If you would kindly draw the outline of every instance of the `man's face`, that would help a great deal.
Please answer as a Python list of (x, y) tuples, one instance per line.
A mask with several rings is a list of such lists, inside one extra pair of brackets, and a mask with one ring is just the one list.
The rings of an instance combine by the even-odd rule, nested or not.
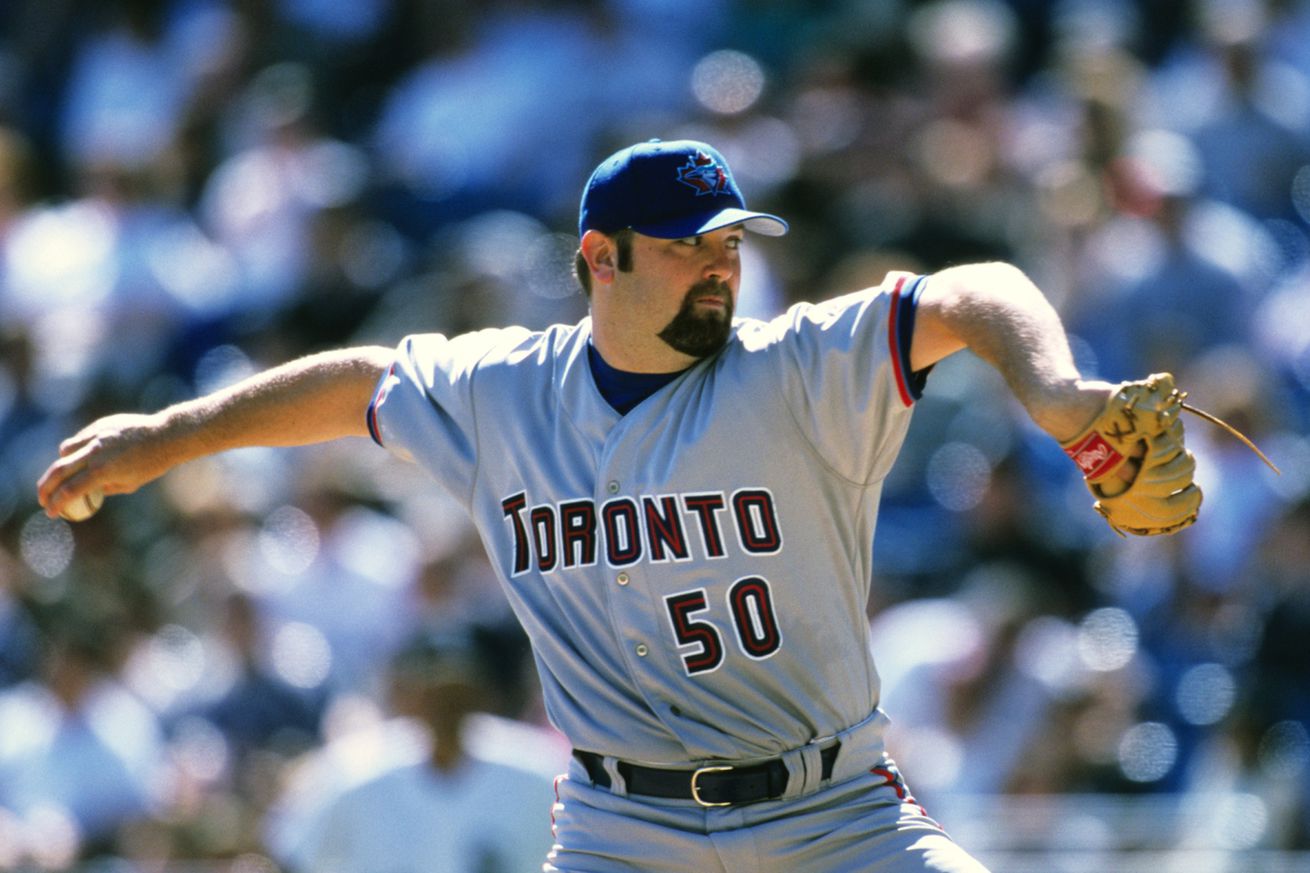
[(740, 250), (745, 231), (739, 226), (732, 226), (698, 236), (672, 240), (635, 235), (633, 242), (633, 270), (630, 276), (632, 288), (628, 301), (633, 317), (648, 321), (653, 332), (672, 349), (694, 358), (702, 358), (717, 352), (728, 340), (740, 279)]

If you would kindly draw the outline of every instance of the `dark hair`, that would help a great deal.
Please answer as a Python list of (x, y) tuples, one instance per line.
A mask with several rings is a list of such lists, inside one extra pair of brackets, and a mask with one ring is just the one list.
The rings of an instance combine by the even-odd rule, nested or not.
[[(614, 241), (617, 249), (617, 269), (624, 272), (632, 271), (632, 244), (635, 232), (632, 228), (624, 228), (607, 235)], [(579, 248), (575, 256), (574, 273), (587, 296), (591, 294), (591, 273), (586, 261)]]

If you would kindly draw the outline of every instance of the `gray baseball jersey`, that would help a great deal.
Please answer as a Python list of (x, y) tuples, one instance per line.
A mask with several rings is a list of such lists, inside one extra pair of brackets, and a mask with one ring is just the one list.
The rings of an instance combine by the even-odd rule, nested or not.
[(520, 328), (491, 329), (451, 338), (433, 334), (405, 338), (369, 409), (370, 430), (381, 445), (423, 467), (468, 510), (531, 642), (550, 718), (577, 748), (638, 762), (672, 764), (776, 755), (868, 721), (880, 697), (865, 617), (873, 536), (883, 480), (903, 442), (917, 390), (907, 368), (915, 305), (925, 279), (898, 272), (878, 287), (816, 304), (798, 304), (771, 322), (737, 319), (723, 352), (699, 362), (622, 417), (599, 394), (587, 361), (590, 321), (533, 332)]

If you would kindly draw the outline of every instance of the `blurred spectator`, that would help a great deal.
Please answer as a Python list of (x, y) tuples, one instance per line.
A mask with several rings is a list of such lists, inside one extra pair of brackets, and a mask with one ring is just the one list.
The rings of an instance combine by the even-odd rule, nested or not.
[(41, 634), (27, 611), (4, 580), (9, 572), (0, 572), (0, 690), (32, 677), (36, 671)]
[(289, 504), (271, 508), (258, 531), (238, 531), (229, 540), (236, 546), (232, 568), (237, 585), (249, 593), (258, 616), (260, 650), (270, 668), (286, 682), (321, 697), (373, 690), (397, 644), (415, 627), (416, 618), (408, 612), (412, 589), (418, 574), (419, 551), (414, 536), (394, 518), (361, 506), (349, 506), (339, 494), (322, 490), (305, 502), (305, 509)]
[[(1115, 381), (1134, 371), (1156, 372), (1177, 370), (1210, 347), (1223, 343), (1242, 343), (1248, 339), (1252, 299), (1242, 278), (1223, 257), (1229, 241), (1216, 239), (1204, 222), (1215, 217), (1214, 206), (1198, 198), (1202, 175), (1201, 156), (1185, 137), (1161, 131), (1148, 131), (1132, 136), (1107, 169), (1120, 214), (1104, 230), (1106, 242), (1131, 235), (1142, 258), (1107, 265), (1101, 279), (1111, 286), (1094, 299), (1072, 313), (1075, 327), (1096, 353), (1100, 374)], [(1127, 321), (1120, 316), (1126, 306), (1135, 314)]]
[[(1211, 504), (1203, 535), (1184, 542), (1181, 558), (1187, 573), (1202, 588), (1239, 594), (1254, 599), (1257, 595), (1246, 595), (1253, 555), (1260, 553), (1260, 543), (1287, 508), (1277, 495), (1280, 475), (1275, 473), (1254, 453), (1222, 430), (1197, 420), (1193, 429), (1197, 456), (1208, 459), (1200, 481)], [(1277, 384), (1276, 376), (1252, 351), (1250, 344), (1215, 342), (1191, 361), (1182, 378), (1196, 386), (1191, 400), (1245, 433), (1257, 435), (1261, 441), (1289, 426), (1276, 398), (1260, 386)]]
[(541, 750), (502, 750), (491, 759), (467, 744), (469, 714), (498, 708), (496, 681), (474, 638), (462, 633), (452, 636), (425, 634), (407, 644), (394, 659), (391, 670), (392, 703), (397, 713), (416, 720), (424, 729), (426, 753), (418, 760), (389, 768), (338, 796), (314, 823), (288, 863), (297, 871), (334, 871), (480, 871), (504, 873), (539, 871), (551, 844), (547, 812), (554, 799), (551, 779), (527, 765)]
[(288, 757), (318, 742), (318, 724), (322, 702), (270, 670), (262, 659), (262, 635), (256, 610), (248, 595), (234, 594), (226, 601), (222, 629), (237, 661), (237, 672), (233, 684), (217, 699), (202, 706), (197, 713), (217, 728), (227, 741), (237, 769), (249, 754), (261, 748), (271, 748)]
[(1310, 650), (1305, 643), (1310, 637), (1310, 502), (1303, 502), (1269, 525), (1257, 549), (1254, 571), (1262, 590), (1266, 613), (1255, 661), (1258, 668), (1253, 702), (1258, 712), (1270, 723), (1290, 719), (1310, 726), (1310, 689), (1303, 680), (1310, 672)]
[(408, 231), (428, 232), (435, 222), (463, 219), (482, 211), (504, 208), (538, 213), (565, 198), (579, 176), (587, 173), (591, 129), (598, 121), (585, 110), (586, 72), (595, 62), (593, 20), (583, 9), (596, 3), (553, 4), (547, 8), (504, 2), (491, 4), (487, 12), (474, 18), (457, 10), (433, 28), (433, 53), (399, 82), (386, 99), (376, 132), (376, 148), (390, 157), (385, 172), (402, 187), (398, 192), (404, 210), (395, 216)]
[(884, 681), (882, 701), (893, 716), (894, 747), (900, 749), (897, 763), (915, 774), (916, 793), (925, 804), (941, 794), (1004, 791), (1014, 782), (1028, 748), (1040, 729), (1051, 701), (1048, 692), (1025, 663), (1017, 642), (1032, 610), (1029, 594), (1038, 581), (1026, 578), (1018, 568), (994, 564), (982, 566), (970, 576), (967, 589), (956, 598), (907, 604), (887, 610), (874, 620), (872, 645), (876, 651), (889, 651), (887, 643), (910, 638), (944, 640), (938, 647), (921, 647), (910, 666), (899, 666), (893, 681)]
[(369, 164), (357, 146), (323, 135), (317, 127), (318, 95), (312, 70), (302, 65), (281, 62), (258, 72), (229, 113), (227, 134), (234, 144), (234, 152), (214, 168), (202, 194), (200, 209), (211, 237), (234, 259), (239, 279), (220, 299), (204, 301), (213, 316), (245, 321), (249, 330), (251, 315), (267, 317), (296, 301), (316, 267), (310, 259), (323, 254), (315, 245), (319, 222), (333, 210), (344, 208), (361, 196), (368, 182)]
[(153, 713), (127, 691), (115, 676), (116, 636), (102, 623), (114, 621), (113, 614), (87, 614), (83, 607), (68, 605), (47, 611), (38, 677), (0, 692), (0, 808), (17, 818), (27, 861), (61, 867), (79, 859), (93, 857), (111, 848), (121, 827), (159, 811), (155, 801), (163, 798), (164, 781), (162, 733)]
[(1262, 4), (1251, 2), (1225, 4), (1210, 2), (1204, 19), (1220, 89), (1216, 107), (1194, 133), (1207, 171), (1201, 181), (1206, 193), (1259, 219), (1291, 218), (1295, 215), (1290, 202), (1288, 181), (1310, 160), (1310, 77), (1295, 68), (1267, 61), (1260, 46), (1267, 37), (1267, 20)]
[(5, 237), (13, 223), (32, 205), (36, 198), (35, 175), (38, 165), (27, 137), (14, 128), (0, 128), (0, 240)]
[(110, 166), (130, 170), (149, 166), (168, 148), (181, 125), (189, 99), (190, 77), (186, 47), (170, 37), (168, 5), (132, 0), (103, 4), (91, 18), (92, 30), (80, 39), (63, 98), (62, 151), (74, 165), (84, 170)]

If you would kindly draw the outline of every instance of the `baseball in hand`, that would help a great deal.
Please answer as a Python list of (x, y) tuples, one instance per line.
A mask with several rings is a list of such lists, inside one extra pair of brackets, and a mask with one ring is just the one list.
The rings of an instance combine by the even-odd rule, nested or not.
[(97, 488), (66, 504), (60, 513), (61, 517), (69, 521), (78, 522), (85, 520), (95, 514), (103, 504), (104, 496), (103, 492)]

